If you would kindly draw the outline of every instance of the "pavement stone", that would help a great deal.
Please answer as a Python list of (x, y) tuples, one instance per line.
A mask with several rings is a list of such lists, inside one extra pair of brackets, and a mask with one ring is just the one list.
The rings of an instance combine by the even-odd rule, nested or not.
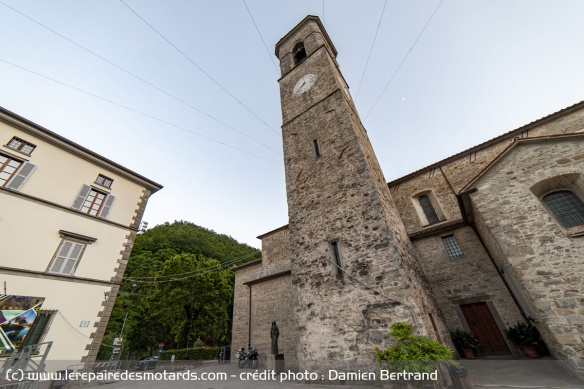
[[(470, 379), (475, 388), (563, 389), (584, 389), (584, 385), (568, 373), (557, 361), (551, 359), (543, 360), (464, 360), (460, 362), (468, 369)], [(262, 368), (254, 370), (247, 368), (239, 369), (237, 364), (219, 364), (215, 362), (205, 364), (198, 368), (187, 371), (200, 378), (203, 373), (217, 376), (221, 373), (226, 379), (196, 380), (121, 381), (107, 385), (106, 389), (157, 389), (162, 388), (183, 389), (270, 389), (274, 388), (281, 389), (353, 388), (376, 387), (383, 387), (379, 382), (360, 382), (364, 385), (341, 385), (310, 383), (302, 381), (286, 380), (281, 382), (279, 378), (265, 380), (267, 372)], [(255, 372), (261, 374), (261, 379), (254, 380), (251, 375)], [(249, 375), (249, 380), (242, 379), (241, 373)]]

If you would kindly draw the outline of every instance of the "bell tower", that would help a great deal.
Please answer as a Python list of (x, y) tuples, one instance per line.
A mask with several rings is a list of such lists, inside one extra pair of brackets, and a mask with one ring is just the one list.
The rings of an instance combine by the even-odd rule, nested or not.
[[(396, 209), (384, 177), (336, 60), (337, 51), (317, 16), (308, 16), (277, 43), (276, 52), (281, 68), (280, 88), (283, 122), (282, 126), (288, 208), (294, 306), (299, 335), (298, 358), (300, 370), (314, 371), (340, 367), (349, 370), (371, 367), (375, 355), (374, 346), (385, 347), (385, 337), (392, 323), (402, 321), (413, 324), (418, 334), (436, 337), (428, 313), (433, 313), (434, 318), (440, 317), (420, 268), (412, 245)], [(437, 318), (439, 330), (444, 328)]]

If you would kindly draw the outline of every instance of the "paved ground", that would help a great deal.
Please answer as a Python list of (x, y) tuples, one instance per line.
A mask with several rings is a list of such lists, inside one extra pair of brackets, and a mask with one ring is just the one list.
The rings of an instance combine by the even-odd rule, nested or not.
[[(205, 363), (202, 367), (188, 371), (191, 375), (189, 380), (168, 376), (166, 380), (134, 381), (119, 382), (107, 385), (106, 389), (152, 389), (156, 388), (187, 389), (259, 389), (276, 388), (280, 389), (331, 388), (354, 388), (359, 386), (349, 385), (332, 385), (308, 384), (302, 381), (288, 380), (280, 381), (280, 377), (269, 377), (263, 369), (254, 370), (246, 368), (239, 370), (236, 364), (220, 364), (216, 363)], [(476, 388), (516, 388), (529, 389), (558, 388), (567, 389), (584, 388), (581, 384), (567, 373), (553, 360), (482, 360), (464, 361), (464, 365), (468, 368), (470, 380)], [(370, 383), (362, 381), (361, 387), (379, 387), (380, 383)], [(163, 378), (162, 373), (158, 370), (159, 377)], [(254, 378), (253, 373), (259, 373)], [(205, 382), (202, 378), (209, 378)], [(184, 375), (188, 372), (179, 372)]]

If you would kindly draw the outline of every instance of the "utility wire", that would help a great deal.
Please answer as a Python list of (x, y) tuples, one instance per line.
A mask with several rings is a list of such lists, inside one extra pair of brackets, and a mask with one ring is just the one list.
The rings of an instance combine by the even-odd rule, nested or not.
[[(133, 280), (152, 279), (156, 279), (162, 277), (175, 277), (185, 275), (189, 275), (194, 273), (198, 273), (200, 271), (196, 270), (198, 271), (192, 271), (164, 276), (163, 275), (159, 276), (137, 277), (124, 277), (125, 280)], [(252, 253), (245, 256), (237, 258), (221, 263), (221, 265), (225, 265), (229, 266), (230, 265), (238, 262), (242, 260), (253, 256), (259, 254), (257, 253)]]
[(275, 62), (274, 61), (270, 52), (262, 35), (256, 23), (248, 6), (247, 5), (245, 0), (243, 0), (243, 2), (258, 33), (262, 41), (267, 53), (273, 64), (276, 69), (276, 72), (279, 73), (279, 69)]
[(111, 61), (63, 35), (12, 7), (0, 0), (0, 3), (17, 13), (55, 34), (80, 48), (89, 53), (137, 79), (163, 93), (175, 100), (208, 117), (218, 123), (232, 130), (277, 153), (281, 155), (280, 152), (249, 136), (246, 134), (210, 115), (187, 102), (179, 98), (159, 87), (153, 84), (120, 66)]
[(47, 76), (0, 58), (0, 61), (20, 69), (31, 73), (80, 92), (107, 102), (125, 109), (155, 120), (168, 125), (182, 130), (198, 136), (211, 141), (233, 149), (281, 166), (281, 164), (247, 151), (225, 143), (218, 140), (199, 133), (178, 125), (172, 123), (165, 120), (146, 113), (129, 107), (122, 104), (84, 90)]
[(279, 136), (281, 135), (270, 126), (254, 112), (231, 93), (217, 81), (181, 50), (161, 33), (132, 8), (123, 0), (119, 0), (123, 4), (133, 13), (147, 25), (157, 34), (163, 39), (185, 58), (208, 78), (213, 82), (232, 98), (240, 104), (244, 108), (259, 120), (269, 129), (277, 135)]
[(398, 72), (418, 41), (422, 35), (428, 25), (433, 18), (439, 8), (444, 0), (441, 0), (440, 2), (424, 26), (420, 33), (407, 53), (393, 74), (381, 93), (365, 117), (364, 120), (369, 116), (387, 89)]
[[(138, 279), (125, 278), (125, 280), (145, 284), (157, 284), (181, 281), (195, 277), (201, 275), (210, 273), (215, 272), (221, 269), (226, 269), (234, 263), (227, 264), (229, 263), (225, 263), (223, 264), (219, 264), (205, 269), (201, 269), (191, 272), (192, 274), (172, 279), (167, 279), (147, 281), (138, 280)], [(174, 277), (177, 275), (173, 274), (166, 277)], [(188, 274), (186, 273), (179, 273), (182, 274)]]
[(61, 317), (73, 330), (74, 331), (83, 337), (87, 339), (91, 339), (76, 329), (67, 319), (61, 312), (57, 310), (57, 312)]
[(385, 2), (379, 21), (375, 34), (370, 50), (366, 63), (360, 82), (358, 87), (357, 94), (355, 100), (357, 100), (365, 74), (367, 70), (368, 66), (373, 50), (376, 40), (382, 21), (387, 4), (387, 0), (385, 0)]
[[(315, 245), (314, 250), (329, 261), (330, 263), (340, 271), (349, 278), (356, 283), (362, 286), (365, 290), (380, 294), (392, 302), (404, 305), (406, 307), (410, 310), (414, 324), (417, 328), (417, 323), (415, 311), (411, 305), (395, 299), (387, 295), (385, 295), (383, 290), (380, 292), (375, 291), (375, 287), (371, 286), (367, 284), (355, 277), (350, 274), (337, 263), (333, 260), (331, 256), (323, 252)], [(296, 231), (300, 237), (306, 241), (307, 240), (300, 232)]]

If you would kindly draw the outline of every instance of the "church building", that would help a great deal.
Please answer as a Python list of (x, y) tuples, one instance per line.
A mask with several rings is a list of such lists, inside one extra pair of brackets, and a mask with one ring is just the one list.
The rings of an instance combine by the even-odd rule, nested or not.
[(308, 16), (278, 42), (275, 49), (281, 68), (280, 86), (283, 122), (282, 130), (289, 216), (288, 224), (259, 236), (262, 241), (262, 258), (236, 268), (232, 346), (236, 347), (252, 345), (264, 356), (270, 353), (270, 325), (275, 320), (280, 330), (279, 351), (285, 354), (286, 367), (314, 371), (332, 368), (351, 370), (374, 365), (375, 347), (388, 347), (389, 325), (399, 321), (413, 324), (416, 332), (451, 346), (448, 330), (463, 329), (479, 336), (479, 356), (521, 355), (521, 351), (506, 339), (502, 331), (520, 322), (535, 324), (553, 357), (564, 362), (580, 379), (584, 376), (584, 304), (584, 101), (388, 183), (384, 177), (336, 60), (337, 51), (317, 16)]

